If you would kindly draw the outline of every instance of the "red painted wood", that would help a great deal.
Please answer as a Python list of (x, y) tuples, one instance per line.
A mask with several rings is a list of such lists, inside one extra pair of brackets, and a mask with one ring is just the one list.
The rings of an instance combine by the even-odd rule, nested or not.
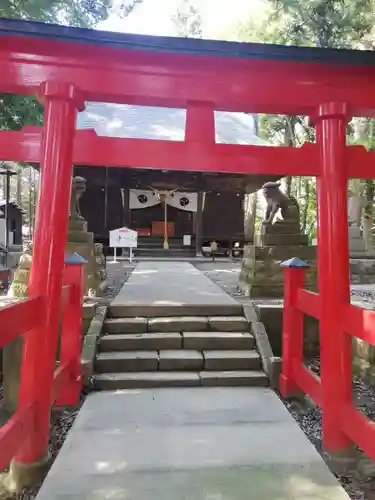
[[(237, 145), (229, 144), (211, 144), (199, 143), (195, 140), (184, 142), (157, 140), (98, 137), (94, 131), (77, 131), (74, 143), (73, 164), (78, 165), (83, 165), (121, 167), (140, 167), (161, 169), (231, 173), (268, 173), (282, 176), (289, 172), (293, 175), (319, 175), (319, 166), (316, 147), (309, 142), (298, 148)], [(38, 144), (40, 137), (35, 128), (31, 131), (25, 130), (19, 132), (7, 131), (0, 131), (0, 158), (16, 160), (21, 160), (32, 163), (39, 163)]]
[(56, 406), (64, 406), (75, 405), (79, 400), (81, 385), (80, 363), (82, 340), (82, 307), (84, 291), (83, 283), (84, 275), (84, 265), (76, 264), (65, 265), (64, 274), (64, 283), (71, 286), (68, 301), (63, 311), (60, 346), (60, 363), (62, 367), (68, 365), (70, 369), (68, 381), (64, 385), (60, 393), (57, 393), (56, 402)]
[(350, 439), (355, 443), (375, 462), (375, 423), (358, 410), (350, 403), (346, 405), (338, 415), (341, 426)]
[(67, 386), (69, 386), (72, 378), (72, 374), (73, 364), (72, 362), (67, 362), (63, 364), (60, 363), (59, 367), (54, 372), (52, 388), (51, 405), (57, 404), (55, 405), (60, 406), (57, 402), (61, 396), (61, 394), (65, 392)]
[[(97, 136), (94, 130), (82, 130), (76, 132), (74, 144), (74, 164), (79, 165), (126, 167), (134, 166), (178, 170), (210, 171), (228, 173), (258, 173), (302, 175), (319, 175), (320, 171), (317, 148), (314, 144), (306, 143), (300, 148), (214, 144), (200, 148), (193, 145), (202, 136), (189, 131), (191, 123), (188, 119), (186, 132), (187, 142), (144, 139), (126, 139)], [(26, 127), (20, 131), (0, 131), (0, 159), (8, 159), (36, 163), (40, 163), (40, 151), (41, 129), (37, 127)], [(347, 174), (349, 178), (375, 178), (375, 152), (366, 151), (363, 146), (351, 146), (346, 149)], [(189, 141), (187, 137), (195, 137), (195, 141)]]
[(319, 173), (318, 161), (314, 162), (314, 146), (309, 144), (301, 148), (292, 148), (225, 144), (207, 144), (194, 142), (190, 143), (173, 141), (163, 141), (139, 139), (120, 139), (99, 137), (94, 140), (77, 134), (74, 158), (74, 163), (83, 165), (130, 166), (148, 167), (158, 169), (217, 172), (222, 173), (267, 173), (284, 175), (286, 171), (295, 173), (299, 175), (314, 175)]
[(321, 311), (319, 295), (316, 293), (303, 289), (299, 289), (296, 297), (295, 306), (298, 310), (307, 315), (319, 319), (320, 317)]
[(35, 93), (43, 81), (54, 79), (58, 81), (72, 82), (84, 92), (87, 100), (185, 107), (188, 101), (212, 102), (217, 110), (310, 115), (322, 102), (338, 101), (347, 102), (353, 115), (366, 115), (375, 109), (375, 97), (372, 83), (375, 76), (375, 67), (332, 65), (313, 63), (269, 61), (161, 53), (142, 51), (130, 51), (122, 49), (64, 42), (40, 40), (36, 38), (16, 37), (0, 37), (0, 70), (2, 77), (1, 92)]
[(349, 304), (342, 309), (342, 313), (340, 315), (341, 329), (348, 334), (362, 340), (371, 345), (375, 346), (375, 311), (365, 309)]
[(65, 285), (62, 287), (61, 296), (61, 309), (64, 310), (64, 309), (68, 303), (71, 290), (72, 286), (70, 285)]
[(30, 295), (42, 296), (45, 304), (45, 311), (41, 327), (33, 329), (25, 338), (19, 398), (20, 409), (27, 407), (36, 399), (36, 428), (30, 438), (16, 456), (16, 461), (27, 464), (45, 458), (49, 436), (51, 391), (54, 371), (62, 285), (62, 275), (68, 223), (73, 154), (73, 138), (76, 120), (76, 112), (80, 96), (76, 94), (74, 87), (67, 85), (48, 84), (42, 88), (45, 100), (45, 132), (43, 136), (42, 155), (41, 160), (42, 172), (33, 243), (33, 258), (29, 286)]
[(293, 367), (293, 372), (295, 381), (298, 387), (312, 399), (317, 405), (321, 406), (322, 402), (321, 379), (305, 366), (300, 362), (294, 362)]
[(298, 386), (294, 377), (294, 365), (302, 364), (303, 354), (303, 314), (295, 307), (298, 290), (303, 289), (304, 282), (305, 268), (284, 268), (284, 299), (282, 339), (282, 368), (280, 378), (280, 391), (284, 398), (298, 391)]
[(350, 178), (373, 179), (375, 178), (375, 152), (371, 151), (367, 151), (363, 146), (351, 146), (346, 148), (346, 162), (348, 177)]
[(329, 450), (336, 451), (348, 449), (350, 441), (339, 427), (338, 415), (344, 405), (351, 401), (352, 362), (351, 355), (351, 338), (343, 333), (339, 319), (343, 307), (350, 303), (347, 204), (346, 149), (345, 145), (346, 139), (347, 107), (330, 103), (321, 107), (317, 119), (317, 144), (320, 150), (320, 158), (322, 173), (320, 181), (317, 185), (319, 211), (318, 228), (318, 262), (319, 292), (321, 305), (320, 326), (320, 347), (322, 390), (323, 444)]
[(0, 470), (4, 471), (9, 465), (14, 456), (17, 452), (28, 439), (34, 430), (35, 424), (34, 419), (35, 403), (21, 410), (18, 410), (5, 425), (0, 428)]
[(41, 298), (28, 298), (6, 306), (0, 310), (0, 322), (1, 326), (0, 333), (0, 348), (4, 347), (6, 344), (20, 336), (25, 334), (33, 328), (40, 326), (44, 308), (43, 307), (43, 302)]
[(190, 144), (193, 143), (199, 143), (203, 145), (213, 146), (215, 143), (215, 131), (214, 108), (213, 103), (201, 103), (189, 102), (187, 105), (185, 135), (186, 142)]

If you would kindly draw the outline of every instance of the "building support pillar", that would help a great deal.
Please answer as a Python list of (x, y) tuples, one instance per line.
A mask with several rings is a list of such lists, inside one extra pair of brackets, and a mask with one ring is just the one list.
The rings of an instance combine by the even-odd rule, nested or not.
[(318, 246), (318, 278), (321, 309), (320, 328), (323, 429), (323, 445), (329, 451), (346, 451), (351, 445), (349, 438), (342, 432), (338, 423), (345, 404), (351, 404), (352, 378), (352, 365), (351, 338), (343, 332), (339, 318), (341, 309), (350, 303), (350, 289), (349, 266), (347, 208), (346, 130), (348, 118), (346, 105), (339, 103), (328, 103), (320, 106), (315, 118), (317, 142), (319, 150), (322, 176), (317, 180)]
[(203, 219), (203, 199), (204, 193), (200, 190), (198, 191), (197, 200), (197, 206), (196, 221), (195, 234), (196, 252), (196, 256), (202, 256), (202, 235), (203, 223), (202, 225)]
[(130, 227), (130, 214), (129, 201), (130, 191), (128, 187), (124, 187), (123, 190), (123, 225), (127, 227)]
[(72, 175), (73, 151), (73, 143), (76, 125), (77, 108), (83, 109), (83, 101), (76, 88), (71, 84), (47, 82), (41, 85), (41, 99), (45, 106), (43, 139), (41, 149), (41, 179), (37, 206), (33, 246), (33, 256), (29, 286), (29, 296), (39, 296), (43, 297), (45, 314), (42, 326), (29, 332), (24, 339), (22, 372), (19, 396), (19, 409), (26, 408), (36, 400), (35, 409), (35, 421), (29, 441), (15, 457), (13, 468), (39, 466), (47, 458), (50, 429), (50, 410), (52, 389), (56, 358), (65, 250), (67, 237)]

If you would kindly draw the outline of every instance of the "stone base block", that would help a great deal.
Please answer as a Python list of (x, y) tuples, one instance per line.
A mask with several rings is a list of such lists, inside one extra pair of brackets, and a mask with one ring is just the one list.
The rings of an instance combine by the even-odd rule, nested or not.
[(0, 487), (1, 487), (0, 494), (3, 494), (5, 499), (6, 492), (10, 495), (19, 494), (26, 488), (28, 488), (38, 483), (46, 474), (51, 464), (50, 457), (48, 456), (32, 464), (23, 464), (13, 461), (11, 463), (8, 473), (2, 477)]
[(352, 284), (375, 284), (375, 258), (351, 258), (349, 261), (351, 281)]
[(354, 239), (358, 239), (362, 237), (361, 230), (361, 228), (356, 226), (350, 226), (348, 229), (348, 233), (349, 239), (353, 238)]
[(263, 226), (263, 232), (269, 234), (286, 234), (291, 235), (300, 234), (300, 229), (299, 224), (294, 222), (276, 221), (275, 223), (267, 226)]
[(348, 228), (349, 245), (349, 249), (350, 253), (365, 253), (366, 251), (365, 245), (364, 241), (362, 237), (361, 228), (360, 228), (356, 226), (352, 226)]
[(87, 232), (88, 225), (86, 220), (82, 219), (70, 219), (69, 221), (68, 230), (73, 232), (74, 231), (84, 232), (88, 233)]
[(316, 290), (317, 284), (317, 274), (316, 247), (300, 246), (279, 247), (265, 246), (260, 247), (254, 246), (247, 246), (244, 250), (244, 258), (239, 280), (239, 286), (244, 294), (253, 298), (257, 297), (282, 298), (284, 291), (284, 274), (283, 269), (280, 265), (282, 261), (286, 260), (293, 257), (297, 257), (309, 263), (311, 267), (306, 273), (305, 278), (305, 288), (311, 290)]
[(88, 295), (101, 296), (102, 294), (102, 288), (101, 284), (105, 281), (105, 277), (100, 272), (100, 268), (96, 261), (96, 257), (94, 253), (93, 237), (93, 233), (79, 233), (83, 235), (86, 234), (91, 235), (91, 240), (83, 241), (76, 238), (76, 240), (69, 240), (70, 236), (68, 234), (68, 241), (66, 247), (66, 253), (69, 254), (76, 252), (87, 260), (87, 264), (85, 264), (85, 295), (90, 294)]
[[(278, 304), (276, 304), (269, 300), (256, 304), (256, 309), (260, 324), (265, 328), (267, 336), (271, 346), (273, 354), (277, 356), (282, 356), (282, 324), (283, 304), (280, 300)], [(307, 357), (313, 357), (319, 354), (319, 323), (315, 318), (305, 315), (304, 318), (304, 355)]]
[(364, 242), (362, 239), (349, 239), (349, 249), (350, 253), (362, 253), (362, 254), (366, 252), (366, 250)]
[(308, 245), (308, 236), (300, 234), (280, 234), (264, 233), (266, 234), (256, 235), (255, 240), (256, 245), (261, 246), (275, 246), (280, 245), (284, 246), (297, 245)]
[(91, 245), (95, 244), (94, 243), (94, 234), (89, 232), (85, 232), (76, 230), (68, 230), (68, 241), (72, 242), (81, 243), (87, 243)]

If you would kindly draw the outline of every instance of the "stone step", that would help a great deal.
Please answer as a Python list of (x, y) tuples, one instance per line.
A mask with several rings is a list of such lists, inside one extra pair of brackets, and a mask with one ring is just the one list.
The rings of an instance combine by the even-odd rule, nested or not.
[(119, 373), (108, 373), (98, 374), (94, 376), (94, 387), (99, 390), (117, 390), (135, 388), (167, 387), (200, 386), (268, 386), (268, 380), (265, 374), (260, 371), (234, 371), (191, 372), (185, 372), (181, 371), (171, 372), (166, 371), (164, 372), (159, 371), (155, 372)]
[(143, 317), (135, 317), (131, 318), (118, 318), (106, 319), (104, 325), (104, 331), (109, 334), (142, 333), (147, 332), (147, 318)]
[(150, 318), (148, 321), (148, 331), (153, 332), (173, 332), (196, 331), (201, 331), (208, 330), (209, 325), (209, 321), (208, 317), (202, 316), (181, 316), (177, 317), (168, 317)]
[(169, 332), (162, 333), (118, 334), (105, 335), (100, 339), (99, 352), (118, 351), (143, 350), (178, 349), (182, 347), (182, 337), (181, 333)]
[(259, 386), (264, 387), (270, 385), (267, 377), (263, 371), (242, 371), (204, 371), (199, 374), (202, 386)]
[(182, 347), (185, 349), (208, 350), (252, 350), (255, 345), (255, 339), (250, 333), (234, 332), (216, 332), (209, 331), (205, 332), (184, 332), (182, 335)]
[(114, 318), (144, 317), (151, 318), (155, 317), (182, 316), (243, 316), (243, 309), (241, 304), (234, 301), (232, 303), (216, 305), (214, 304), (190, 304), (157, 304), (151, 305), (147, 304), (143, 305), (121, 304), (112, 303), (109, 307), (109, 317)]
[(163, 350), (156, 350), (124, 351), (120, 352), (116, 351), (101, 352), (98, 356), (96, 362), (96, 371), (100, 373), (126, 372), (143, 371), (171, 371), (175, 370), (188, 371), (199, 371), (204, 370), (215, 371), (219, 370), (223, 371), (236, 370), (255, 370), (260, 369), (260, 359), (258, 354), (255, 350), (251, 351), (233, 350), (208, 350), (202, 351), (194, 349), (165, 349)]
[(204, 371), (225, 371), (248, 370), (261, 370), (261, 361), (260, 356), (257, 351), (253, 350), (203, 350), (204, 366)]
[(254, 337), (249, 332), (215, 332), (208, 331), (204, 332), (184, 332), (181, 334), (178, 332), (170, 332), (130, 334), (108, 334), (101, 337), (99, 345), (99, 352), (146, 350), (147, 351), (169, 349), (178, 349), (183, 348), (187, 349), (208, 350), (253, 350), (255, 343)]
[(165, 317), (147, 318), (143, 317), (125, 318), (114, 318), (105, 320), (105, 329), (106, 333), (111, 334), (139, 333), (154, 332), (173, 332), (171, 333), (179, 332), (200, 331), (211, 330), (215, 331), (242, 332), (249, 330), (249, 324), (245, 317), (241, 316), (212, 316), (208, 317), (202, 316), (177, 316), (175, 317)]
[[(208, 320), (209, 326), (209, 330), (217, 331), (221, 332), (225, 331), (226, 332), (246, 332), (249, 328), (249, 323), (245, 317), (237, 316), (217, 316), (213, 317), (209, 317)], [(182, 331), (187, 331), (186, 329)], [(197, 331), (198, 329), (194, 330)]]
[(144, 351), (103, 352), (98, 354), (95, 365), (96, 372), (103, 373), (127, 372), (148, 371), (154, 371), (158, 370), (158, 365), (159, 363), (157, 351)]
[(172, 371), (176, 370), (185, 371), (194, 371), (198, 372), (204, 369), (204, 362), (203, 353), (197, 350), (179, 349), (177, 350), (163, 350), (159, 352), (159, 371)]

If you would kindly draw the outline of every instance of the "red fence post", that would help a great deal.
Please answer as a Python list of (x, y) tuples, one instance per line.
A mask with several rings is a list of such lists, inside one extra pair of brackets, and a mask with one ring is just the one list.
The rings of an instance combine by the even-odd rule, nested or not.
[(29, 439), (17, 454), (14, 463), (23, 464), (37, 464), (44, 461), (47, 455), (50, 430), (50, 417), (51, 395), (56, 356), (64, 258), (67, 234), (72, 172), (73, 141), (75, 133), (77, 109), (82, 103), (80, 94), (73, 85), (50, 81), (41, 85), (41, 95), (44, 105), (44, 128), (41, 152), (41, 178), (33, 244), (33, 257), (29, 287), (29, 295), (42, 297), (44, 304), (44, 316), (42, 326), (31, 331), (24, 338), (23, 358), (19, 399), (19, 409), (25, 408), (36, 401), (34, 429)]
[(57, 396), (55, 404), (58, 406), (71, 406), (78, 403), (82, 386), (81, 381), (80, 363), (82, 344), (82, 310), (84, 286), (84, 265), (87, 261), (82, 256), (74, 252), (71, 256), (65, 259), (64, 277), (63, 281), (64, 285), (70, 286), (68, 300), (66, 305), (62, 313), (62, 322), (60, 340), (60, 367), (63, 368), (67, 365), (69, 366), (69, 381), (61, 388), (61, 392)]
[(330, 451), (343, 451), (349, 448), (351, 443), (339, 426), (339, 416), (346, 403), (351, 404), (352, 378), (352, 363), (351, 338), (341, 330), (340, 312), (350, 301), (350, 292), (348, 238), (347, 203), (346, 133), (346, 127), (348, 119), (348, 113), (345, 103), (328, 103), (321, 106), (315, 118), (316, 126), (317, 145), (319, 149), (322, 175), (317, 183), (318, 223), (318, 272), (319, 294), (321, 306), (320, 335), (323, 433), (323, 446)]
[(297, 310), (295, 306), (298, 290), (303, 288), (305, 273), (310, 266), (305, 262), (297, 258), (292, 258), (280, 264), (284, 269), (284, 298), (283, 319), (282, 342), (282, 369), (279, 382), (280, 386), (280, 391), (283, 397), (287, 397), (298, 392), (299, 389), (295, 382), (293, 370), (295, 363), (303, 361), (303, 313)]

